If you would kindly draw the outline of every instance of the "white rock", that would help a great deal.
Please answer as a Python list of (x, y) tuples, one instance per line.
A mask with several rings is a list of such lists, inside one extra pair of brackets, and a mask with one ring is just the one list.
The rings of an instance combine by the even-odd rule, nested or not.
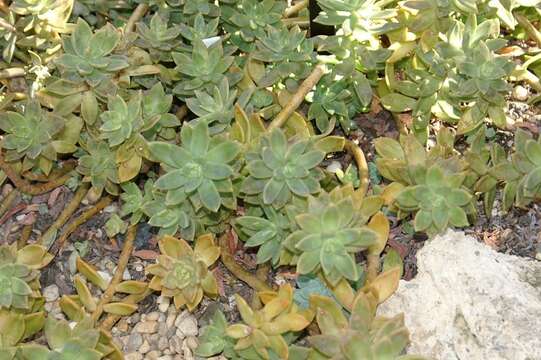
[(176, 319), (176, 313), (169, 313), (166, 319), (166, 324), (167, 328), (169, 328), (173, 327)]
[(529, 95), (527, 89), (520, 85), (518, 85), (514, 87), (512, 93), (514, 99), (520, 101), (525, 101), (527, 100)]
[(139, 353), (144, 354), (148, 353), (150, 350), (150, 346), (149, 342), (145, 339), (143, 343), (138, 350)]
[(126, 360), (142, 360), (143, 358), (143, 357), (140, 353), (134, 352), (126, 354), (125, 353), (124, 358)]
[(105, 283), (110, 283), (112, 277), (109, 273), (104, 271), (98, 270), (98, 274), (107, 282)]
[(59, 297), (59, 289), (57, 285), (53, 284), (52, 284), (43, 289), (43, 295), (45, 299), (46, 302), (52, 302), (56, 301)]
[(146, 316), (146, 320), (149, 321), (158, 321), (160, 314), (158, 312), (154, 311), (149, 313)]
[(411, 333), (412, 343), (408, 349), (409, 353), (423, 355), (433, 359), (454, 360), (462, 359), (475, 360), (496, 359), (525, 360), (541, 359), (541, 264), (535, 261), (499, 253), (460, 232), (449, 232), (430, 241), (417, 254), (418, 276), (410, 282), (401, 281), (398, 291), (377, 310), (380, 314), (390, 316), (404, 311), (406, 323)]
[(175, 321), (175, 325), (177, 329), (181, 331), (184, 336), (183, 337), (193, 336), (197, 336), (198, 332), (198, 327), (196, 318), (192, 314), (187, 311), (183, 311), (177, 318)]
[(134, 328), (134, 332), (150, 334), (155, 333), (158, 329), (158, 323), (155, 321), (145, 321), (137, 324)]
[(157, 300), (158, 306), (159, 311), (164, 313), (167, 312), (168, 309), (170, 304), (170, 298), (168, 297), (159, 296)]
[(333, 160), (327, 167), (327, 171), (331, 173), (335, 173), (339, 171), (342, 171), (342, 167), (341, 163), (335, 160)]

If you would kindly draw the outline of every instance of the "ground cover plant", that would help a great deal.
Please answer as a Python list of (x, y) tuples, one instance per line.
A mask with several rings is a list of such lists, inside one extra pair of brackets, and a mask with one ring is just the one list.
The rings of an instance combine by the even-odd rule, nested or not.
[[(474, 225), (479, 217), (490, 218), (496, 206), (504, 212), (531, 207), (541, 196), (541, 141), (536, 124), (515, 121), (509, 114), (510, 89), (531, 92), (530, 105), (539, 101), (541, 66), (540, 4), (536, 1), (454, 1), (274, 0), (110, 0), (0, 0), (0, 182), (11, 185), (0, 206), (0, 225), (21, 210), (16, 198), (30, 203), (65, 186), (75, 193), (43, 231), (32, 232), (36, 220), (23, 223), (14, 242), (5, 237), (0, 250), (0, 359), (123, 359), (123, 354), (109, 332), (117, 321), (140, 310), (138, 305), (156, 294), (171, 299), (178, 310), (197, 311), (205, 299), (224, 296), (218, 266), (251, 288), (253, 298), (234, 297), (240, 318), (217, 311), (201, 334), (195, 354), (202, 358), (221, 355), (229, 359), (423, 359), (421, 355), (405, 355), (409, 335), (401, 314), (388, 319), (377, 315), (376, 307), (392, 295), (404, 273), (403, 256), (389, 240), (392, 227), (399, 222), (413, 234), (438, 235), (450, 227), (463, 228)], [(108, 278), (81, 256), (73, 256), (72, 292), (59, 299), (65, 321), (46, 313), (39, 273), (59, 260), (73, 233), (111, 205), (103, 230), (120, 251), (113, 277)], [(155, 239), (156, 258), (140, 280), (123, 280), (123, 273), (138, 245), (138, 234), (149, 227)], [(333, 35), (310, 34), (310, 20), (334, 29)], [(372, 126), (379, 131), (363, 147), (364, 130)], [(253, 272), (240, 260), (244, 255), (254, 257)], [(296, 281), (273, 281), (283, 273), (293, 274)], [(389, 121), (383, 126), (378, 114), (386, 114)], [(309, 16), (316, 3), (322, 11)], [(302, 277), (315, 288), (303, 287)]]

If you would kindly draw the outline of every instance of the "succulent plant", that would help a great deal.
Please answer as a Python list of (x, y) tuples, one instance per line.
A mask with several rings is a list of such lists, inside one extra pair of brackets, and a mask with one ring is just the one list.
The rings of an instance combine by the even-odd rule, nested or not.
[(515, 136), (515, 150), (512, 154), (510, 160), (506, 160), (499, 163), (488, 170), (490, 174), (505, 184), (502, 195), (502, 199), (503, 207), (506, 211), (514, 204), (519, 207), (525, 207), (533, 201), (538, 199), (541, 193), (541, 140), (534, 140), (531, 134), (521, 129), (517, 129)]
[[(57, 158), (57, 153), (69, 153), (75, 151), (81, 125), (80, 121), (67, 122), (59, 115), (43, 110), (38, 102), (30, 99), (25, 105), (23, 114), (9, 111), (0, 114), (0, 128), (6, 133), (0, 144), (2, 148), (7, 150), (4, 156), (7, 161), (16, 161), (23, 158), (24, 166), (27, 169), (35, 165), (47, 175), (51, 169), (54, 162)], [(69, 131), (73, 133), (68, 135)]]
[(202, 121), (207, 123), (211, 128), (212, 132), (221, 132), (230, 124), (234, 116), (234, 105), (236, 98), (237, 92), (236, 90), (230, 91), (229, 83), (226, 77), (224, 77), (218, 86), (214, 86), (211, 95), (205, 91), (195, 91), (195, 97), (186, 99), (186, 104), (191, 111), (198, 117), (196, 121)]
[(379, 47), (378, 36), (401, 27), (399, 23), (389, 21), (397, 16), (396, 10), (382, 8), (382, 3), (376, 1), (364, 0), (348, 0), (344, 1), (328, 0), (316, 0), (322, 10), (315, 20), (317, 22), (326, 25), (332, 25), (339, 28), (337, 35), (344, 35), (352, 38), (359, 43), (368, 42), (371, 47), (375, 48)]
[(273, 265), (284, 264), (288, 264), (288, 259), (291, 255), (284, 245), (284, 241), (295, 227), (294, 222), (288, 211), (279, 211), (270, 206), (262, 206), (262, 215), (256, 216), (247, 214), (236, 219), (235, 221), (238, 237), (245, 241), (244, 245), (247, 247), (259, 247), (257, 254), (257, 263), (264, 263), (270, 260)]
[(48, 264), (53, 259), (52, 255), (47, 252), (45, 248), (39, 245), (28, 245), (17, 251), (16, 244), (0, 246), (0, 309), (29, 309), (32, 305), (33, 299), (40, 297), (39, 270)]
[(276, 208), (282, 207), (291, 200), (292, 196), (306, 197), (310, 194), (316, 194), (321, 190), (319, 182), (322, 174), (318, 166), (325, 156), (324, 152), (315, 148), (312, 141), (304, 139), (294, 139), (289, 142), (281, 129), (275, 129), (267, 136), (261, 138), (259, 146), (255, 151), (246, 154), (247, 163), (246, 168), (250, 174), (245, 179), (241, 188), (243, 192), (249, 196), (256, 196), (258, 201), (265, 205), (272, 205)]
[(218, 85), (222, 82), (223, 78), (227, 76), (231, 87), (241, 78), (233, 73), (226, 73), (234, 61), (234, 57), (224, 53), (221, 41), (207, 47), (201, 39), (194, 39), (191, 57), (183, 53), (173, 52), (172, 56), (177, 66), (175, 69), (187, 78), (181, 81), (174, 87), (173, 92), (182, 99), (195, 94), (195, 90), (205, 90), (210, 91), (214, 85)]
[(349, 319), (347, 319), (341, 308), (333, 299), (317, 295), (311, 297), (311, 305), (315, 310), (317, 323), (321, 331), (321, 335), (312, 335), (308, 339), (312, 347), (309, 359), (342, 359), (346, 360), (361, 359), (392, 359), (396, 360), (403, 359), (424, 359), (417, 356), (400, 356), (409, 342), (409, 333), (404, 323), (404, 316), (400, 315), (390, 318), (376, 316), (376, 309), (377, 303), (372, 294), (361, 292), (355, 298)]
[(242, 352), (255, 352), (255, 359), (270, 359), (271, 353), (281, 359), (288, 359), (288, 346), (283, 336), (287, 333), (300, 331), (307, 327), (311, 321), (310, 313), (299, 310), (293, 302), (293, 288), (288, 284), (281, 286), (277, 293), (272, 294), (261, 294), (260, 297), (264, 304), (262, 309), (255, 311), (251, 308), (241, 296), (235, 294), (236, 303), (243, 322), (231, 325), (226, 330), (226, 334), (230, 337), (236, 340), (234, 348), (242, 358)]
[(235, 356), (235, 352), (233, 349), (234, 344), (233, 340), (226, 335), (226, 331), (228, 324), (224, 314), (220, 310), (216, 310), (214, 314), (210, 320), (209, 324), (202, 328), (198, 346), (194, 352), (196, 356), (209, 357), (223, 353), (228, 358)]
[(113, 26), (109, 24), (103, 27), (94, 33), (89, 25), (84, 20), (79, 19), (71, 36), (64, 40), (64, 53), (55, 61), (65, 75), (65, 77), (74, 81), (83, 81), (92, 87), (96, 87), (103, 81), (111, 78), (115, 72), (127, 68), (129, 64), (125, 55), (111, 54), (120, 41), (120, 34)]
[(127, 104), (122, 97), (118, 95), (115, 97), (110, 99), (108, 105), (108, 110), (102, 113), (100, 117), (103, 123), (100, 128), (102, 134), (102, 138), (108, 141), (109, 145), (113, 147), (121, 144), (132, 136), (132, 134), (138, 130), (142, 123), (141, 110), (141, 96), (133, 96)]
[(430, 235), (442, 232), (450, 225), (458, 227), (463, 227), (469, 224), (467, 217), (467, 210), (466, 206), (470, 204), (473, 198), (469, 191), (460, 187), (465, 178), (463, 174), (453, 174), (436, 163), (427, 169), (424, 182), (420, 182), (416, 185), (407, 187), (399, 193), (396, 199), (397, 205), (401, 211), (408, 212), (416, 212), (415, 216), (414, 225), (415, 231), (425, 231)]
[(377, 239), (377, 234), (365, 225), (370, 215), (376, 212), (381, 204), (377, 198), (358, 199), (352, 200), (353, 189), (351, 185), (342, 189), (337, 188), (330, 193), (323, 193), (316, 197), (309, 197), (307, 211), (296, 216), (295, 220), (298, 225), (299, 229), (290, 234), (285, 241), (287, 248), (298, 256), (296, 263), (296, 269), (299, 274), (313, 273), (321, 270), (326, 280), (332, 285), (336, 285), (341, 279), (358, 280), (360, 275), (359, 269), (355, 259), (355, 254), (375, 244)]
[(149, 146), (153, 157), (163, 165), (167, 172), (154, 183), (156, 188), (167, 192), (166, 204), (171, 205), (179, 204), (189, 198), (197, 210), (202, 206), (213, 212), (217, 212), (221, 205), (232, 206), (225, 203), (221, 193), (232, 193), (232, 179), (235, 173), (232, 163), (240, 152), (239, 144), (221, 137), (210, 138), (207, 123), (200, 122), (195, 125), (184, 125), (181, 131), (182, 147), (162, 142), (151, 142)]
[(263, 36), (260, 36), (256, 42), (256, 50), (251, 54), (252, 58), (263, 62), (270, 63), (270, 69), (260, 82), (261, 86), (267, 86), (275, 84), (279, 80), (288, 78), (294, 73), (296, 79), (303, 79), (310, 73), (310, 62), (314, 62), (313, 41), (306, 38), (306, 32), (301, 31), (296, 26), (289, 30), (284, 26), (279, 28), (269, 27)]
[(170, 52), (180, 46), (183, 43), (178, 39), (181, 32), (181, 26), (179, 25), (168, 27), (169, 14), (156, 12), (152, 17), (148, 25), (142, 21), (136, 24), (137, 30), (139, 37), (136, 42), (137, 45), (145, 49), (149, 50), (151, 56), (157, 61), (171, 60)]
[(213, 37), (218, 34), (218, 30), (219, 18), (210, 19), (208, 22), (206, 22), (204, 16), (200, 14), (195, 16), (193, 23), (193, 27), (186, 24), (180, 24), (180, 35), (191, 42), (192, 42), (196, 39), (205, 39)]
[(216, 280), (212, 272), (208, 269), (219, 257), (220, 251), (212, 234), (206, 234), (197, 238), (193, 250), (186, 241), (166, 235), (159, 240), (159, 246), (161, 253), (156, 264), (148, 265), (147, 272), (154, 275), (149, 285), (152, 290), (161, 291), (162, 296), (173, 297), (176, 308), (186, 307), (192, 312), (205, 295), (210, 296), (216, 296), (218, 292)]
[(22, 313), (11, 310), (1, 309), (0, 312), (0, 358), (5, 359), (15, 359), (15, 355), (22, 345), (24, 340), (39, 332), (43, 328), (45, 321), (45, 313), (42, 311), (38, 312)]
[(19, 15), (29, 15), (34, 18), (28, 23), (36, 22), (34, 23), (45, 22), (45, 30), (47, 30), (47, 26), (57, 30), (63, 30), (70, 15), (72, 10), (74, 1), (72, 0), (14, 0), (10, 5), (10, 10)]
[(20, 347), (19, 352), (22, 359), (72, 359), (79, 358), (87, 360), (99, 360), (105, 358), (121, 358), (121, 354), (108, 335), (102, 331), (94, 328), (90, 318), (86, 317), (78, 322), (72, 327), (67, 321), (48, 318), (45, 324), (44, 332), (49, 347), (36, 344), (26, 344)]
[(268, 0), (261, 1), (251, 0), (243, 0), (235, 3), (230, 7), (224, 6), (222, 10), (222, 18), (225, 22), (223, 27), (232, 35), (231, 41), (243, 51), (251, 51), (253, 48), (253, 44), (256, 38), (263, 36), (268, 26), (278, 26), (281, 19), (282, 14), (285, 9), (285, 5), (282, 1)]
[(105, 188), (108, 193), (116, 195), (118, 191), (117, 185), (119, 182), (117, 166), (114, 154), (107, 143), (90, 139), (83, 148), (88, 152), (79, 158), (79, 162), (76, 170), (84, 176), (82, 181), (90, 182), (96, 195), (100, 195)]

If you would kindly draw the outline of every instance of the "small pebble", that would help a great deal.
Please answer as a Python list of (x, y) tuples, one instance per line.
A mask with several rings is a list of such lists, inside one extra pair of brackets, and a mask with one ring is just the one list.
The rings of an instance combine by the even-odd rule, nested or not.
[(340, 170), (342, 170), (342, 166), (339, 161), (333, 160), (327, 167), (327, 171), (331, 173), (335, 173)]
[(169, 348), (179, 354), (182, 354), (182, 346), (183, 342), (181, 338), (175, 335), (169, 339)]
[(125, 351), (130, 352), (137, 351), (135, 350), (139, 349), (143, 342), (143, 339), (140, 333), (132, 333), (128, 338), (125, 345)]
[(187, 311), (182, 312), (177, 318), (175, 322), (175, 327), (183, 333), (184, 337), (191, 336), (197, 336), (198, 332), (198, 326), (196, 318), (192, 314)]
[(129, 353), (124, 355), (124, 359), (127, 360), (142, 360), (143, 358), (142, 354), (141, 354), (137, 352), (132, 352), (134, 353)]
[(161, 355), (160, 351), (156, 350), (154, 350), (147, 353), (145, 358), (151, 360), (157, 360)]
[(57, 285), (53, 284), (48, 286), (43, 290), (43, 295), (47, 303), (48, 302), (52, 302), (56, 301), (59, 297), (59, 289)]
[(138, 323), (134, 328), (133, 331), (140, 333), (150, 334), (155, 333), (157, 332), (158, 328), (158, 323), (155, 321), (146, 321)]
[(158, 350), (163, 351), (167, 348), (168, 348), (169, 344), (167, 338), (163, 337), (160, 337), (158, 341)]
[(192, 350), (195, 350), (198, 346), (198, 342), (196, 337), (192, 336), (188, 336), (185, 340), (186, 345)]
[(145, 339), (143, 343), (138, 350), (139, 353), (144, 354), (148, 353), (150, 350), (150, 345), (148, 341), (146, 340)]
[(528, 99), (529, 93), (528, 95), (528, 90), (524, 87), (520, 85), (518, 85), (513, 88), (512, 95), (515, 100), (521, 101), (525, 101)]
[(171, 298), (159, 296), (157, 300), (158, 306), (159, 311), (163, 313), (167, 312), (168, 309), (170, 304), (170, 299)]
[(149, 321), (158, 321), (160, 314), (158, 312), (154, 311), (155, 312), (151, 312), (146, 315), (146, 320)]

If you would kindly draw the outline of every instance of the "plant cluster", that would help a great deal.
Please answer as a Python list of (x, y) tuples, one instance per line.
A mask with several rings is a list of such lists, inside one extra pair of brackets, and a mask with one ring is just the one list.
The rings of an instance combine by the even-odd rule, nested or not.
[[(59, 304), (74, 327), (45, 317), (39, 286), (39, 269), (47, 265), (72, 232), (56, 224), (36, 244), (0, 246), (0, 354), (8, 359), (123, 358), (105, 329), (113, 322), (136, 311), (137, 303), (153, 292), (172, 298), (176, 307), (194, 311), (205, 297), (219, 296), (215, 267), (218, 259), (236, 276), (259, 292), (251, 307), (240, 295), (235, 298), (242, 321), (230, 325), (219, 312), (202, 335), (198, 355), (206, 358), (220, 353), (231, 359), (418, 359), (402, 355), (409, 339), (401, 316), (388, 319), (375, 316), (376, 307), (395, 291), (403, 268), (399, 254), (386, 246), (390, 230), (389, 213), (402, 221), (413, 220), (414, 231), (435, 235), (450, 227), (464, 227), (476, 222), (478, 199), (489, 217), (500, 189), (503, 208), (526, 207), (541, 195), (541, 141), (524, 130), (516, 130), (514, 146), (509, 155), (496, 141), (487, 141), (489, 132), (513, 130), (505, 111), (511, 81), (524, 81), (540, 92), (541, 55), (527, 54), (509, 41), (531, 37), (541, 45), (541, 36), (531, 30), (539, 18), (537, 1), (416, 1), (316, 0), (322, 10), (314, 21), (335, 28), (335, 35), (308, 37), (306, 0), (295, 2), (292, 8), (283, 0), (150, 0), (122, 1), (51, 0), (0, 1), (0, 45), (3, 50), (0, 65), (0, 180), (13, 182), (18, 191), (36, 196), (65, 183), (77, 192), (60, 217), (67, 221), (83, 198), (96, 206), (80, 216), (84, 220), (118, 198), (121, 210), (111, 216), (106, 226), (108, 236), (126, 233), (117, 271), (125, 267), (132, 249), (137, 225), (144, 222), (158, 230), (160, 256), (146, 270), (150, 281), (123, 281), (117, 273), (109, 282), (81, 258), (76, 260), (75, 294), (63, 296)], [(306, 307), (295, 301), (295, 289), (288, 283), (275, 290), (245, 271), (231, 252), (241, 249), (254, 252), (258, 266), (286, 267), (323, 284), (334, 297), (313, 296)], [(384, 110), (391, 113), (401, 135), (396, 138), (384, 137), (374, 140), (376, 152), (371, 169), (356, 141), (360, 136), (358, 114)], [(330, 158), (341, 159), (348, 170), (331, 171)], [(43, 328), (47, 346), (29, 342)], [(368, 187), (372, 171), (385, 182)]]

